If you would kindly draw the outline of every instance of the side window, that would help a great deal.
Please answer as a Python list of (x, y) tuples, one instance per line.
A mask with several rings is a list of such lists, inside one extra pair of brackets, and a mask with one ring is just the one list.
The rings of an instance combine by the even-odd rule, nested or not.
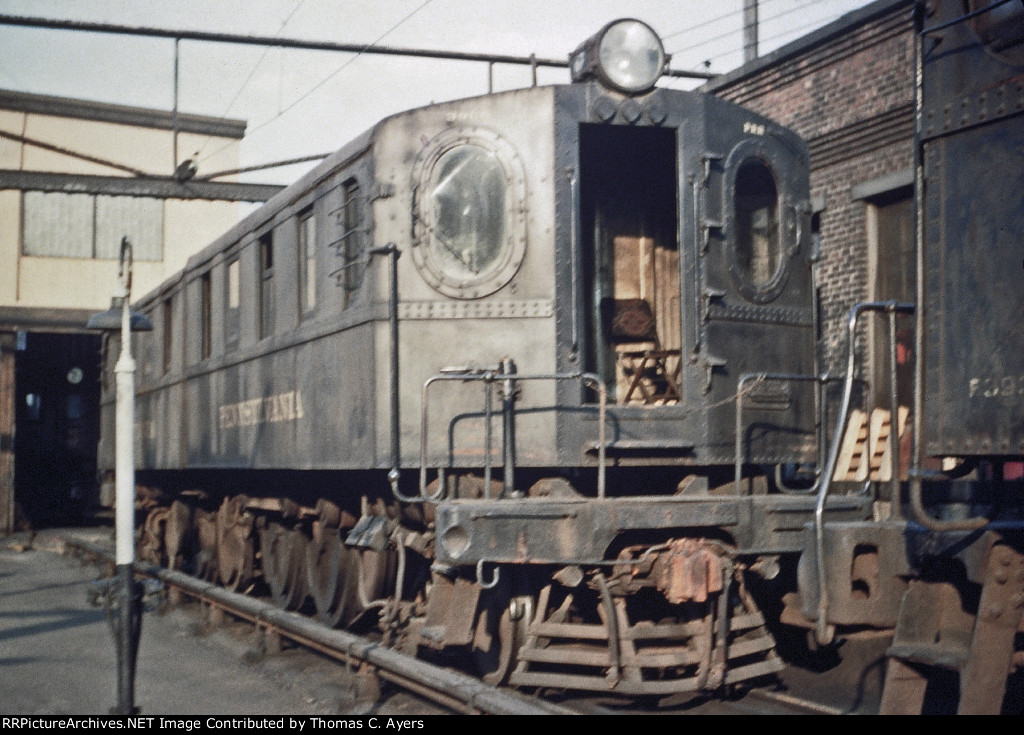
[(737, 226), (736, 256), (743, 277), (756, 287), (765, 287), (774, 279), (780, 266), (781, 254), (778, 211), (778, 193), (771, 170), (765, 163), (755, 159), (744, 163), (737, 172), (735, 188), (735, 211)]
[(775, 140), (746, 138), (734, 147), (726, 158), (724, 176), (724, 221), (727, 241), (727, 267), (729, 280), (743, 298), (757, 305), (766, 305), (783, 295), (793, 270), (794, 256), (799, 252), (800, 240), (805, 239), (805, 207), (793, 197), (800, 187), (793, 177), (795, 161)]
[(508, 187), (502, 165), (496, 154), (480, 146), (460, 145), (449, 150), (440, 156), (430, 174), (428, 207), (431, 229), (429, 256), (441, 272), (458, 281), (472, 281), (493, 270), (499, 265), (508, 242), (506, 207)]
[(210, 271), (201, 276), (200, 284), (201, 310), (201, 336), (200, 359), (205, 360), (211, 356), (212, 350), (212, 288)]
[(311, 207), (298, 216), (298, 256), (299, 260), (298, 264), (299, 282), (298, 286), (299, 298), (299, 322), (311, 315), (315, 311), (317, 300), (317, 258), (316, 235), (316, 221)]
[(259, 298), (260, 302), (259, 319), (259, 338), (263, 339), (273, 334), (274, 314), (274, 283), (273, 279), (274, 257), (272, 233), (268, 232), (259, 238), (259, 253), (260, 271)]
[(341, 261), (341, 265), (330, 274), (335, 277), (338, 285), (343, 288), (343, 307), (347, 308), (351, 303), (362, 282), (364, 265), (363, 258), (363, 243), (364, 216), (362, 196), (358, 182), (354, 179), (350, 179), (341, 186), (341, 204), (335, 212), (339, 234), (333, 245)]
[(240, 331), (240, 270), (239, 261), (237, 258), (228, 263), (226, 270), (225, 311), (225, 336), (227, 344), (234, 345), (238, 343)]

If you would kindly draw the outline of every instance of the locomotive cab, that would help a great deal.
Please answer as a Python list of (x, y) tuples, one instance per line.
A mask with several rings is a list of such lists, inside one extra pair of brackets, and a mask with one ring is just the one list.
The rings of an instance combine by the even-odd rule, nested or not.
[[(526, 493), (535, 481), (553, 476), (570, 481), (582, 495), (597, 495), (597, 468), (601, 463), (674, 468), (731, 465), (738, 455), (745, 466), (814, 460), (815, 428), (814, 348), (806, 146), (795, 134), (760, 116), (708, 95), (655, 86), (667, 60), (656, 35), (643, 23), (629, 19), (610, 24), (571, 56), (574, 84), (507, 92), (432, 106), (391, 118), (376, 130), (375, 177), (395, 194), (373, 203), (376, 247), (392, 242), (412, 256), (400, 259), (396, 297), (402, 334), (393, 350), (401, 362), (401, 465), (490, 476), (491, 465), (505, 474), (525, 467), (526, 487), (505, 489)], [(484, 406), (480, 382), (494, 382), (507, 358), (516, 368), (503, 418)], [(617, 487), (616, 493), (671, 494), (690, 471), (677, 468), (671, 481)], [(386, 393), (378, 392), (377, 415), (387, 414)], [(377, 440), (386, 447), (388, 424), (378, 423)], [(506, 427), (515, 449), (498, 450)], [(378, 268), (378, 298), (389, 298)]]
[[(796, 136), (767, 120), (706, 95), (606, 81), (610, 75), (597, 71), (556, 92), (555, 171), (566, 171), (568, 185), (556, 199), (557, 219), (570, 222), (568, 237), (555, 245), (565, 253), (555, 264), (570, 263), (559, 282), (559, 370), (581, 369), (601, 377), (611, 406), (610, 448), (626, 464), (672, 453), (674, 462), (699, 466), (732, 461), (735, 456), (736, 395), (742, 375), (762, 375), (750, 392), (741, 422), (758, 430), (744, 430), (744, 463), (803, 462), (813, 457), (813, 391), (809, 383), (764, 377), (813, 373), (813, 319), (811, 306), (809, 202), (806, 147)], [(574, 428), (588, 423), (569, 420), (560, 427), (560, 445), (566, 453), (593, 446), (596, 436), (573, 436)], [(573, 403), (572, 385), (561, 385), (559, 403)], [(586, 392), (583, 405), (597, 403), (597, 393)]]

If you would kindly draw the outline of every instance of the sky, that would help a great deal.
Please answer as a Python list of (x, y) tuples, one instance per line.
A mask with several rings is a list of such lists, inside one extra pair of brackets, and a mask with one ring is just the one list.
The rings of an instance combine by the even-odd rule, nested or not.
[[(0, 15), (22, 16), (347, 43), (562, 58), (610, 20), (631, 16), (649, 23), (663, 38), (673, 69), (726, 72), (742, 64), (742, 0), (631, 0), (299, 0), (0, 0)], [(479, 63), (257, 47), (182, 41), (179, 48), (179, 111), (245, 120), (249, 124), (241, 148), (242, 167), (334, 151), (389, 114), (435, 102), (485, 94), (488, 87), (488, 65)], [(170, 110), (174, 104), (174, 42), (170, 40), (0, 25), (0, 89)], [(868, 3), (864, 0), (760, 0), (760, 51), (762, 55)], [(531, 80), (528, 67), (495, 65), (494, 91), (529, 86)], [(285, 184), (295, 180), (314, 163), (245, 174), (244, 181)], [(538, 84), (566, 83), (568, 71), (540, 68)], [(215, 152), (216, 141), (208, 141), (198, 153), (199, 173), (204, 173), (203, 160)], [(661, 84), (689, 89), (700, 82), (672, 79)]]

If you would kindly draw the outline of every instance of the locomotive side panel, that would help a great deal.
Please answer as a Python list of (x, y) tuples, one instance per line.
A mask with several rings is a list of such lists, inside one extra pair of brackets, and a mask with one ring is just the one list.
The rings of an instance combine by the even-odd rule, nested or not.
[(218, 421), (217, 403), (214, 399), (220, 392), (217, 387), (220, 381), (219, 374), (206, 374), (188, 379), (185, 388), (185, 402), (190, 407), (184, 418), (187, 444), (185, 448), (184, 465), (188, 467), (215, 467), (215, 458), (218, 454), (218, 435), (216, 428)]
[[(388, 461), (387, 444), (376, 443), (378, 392), (387, 390), (387, 358), (380, 358), (375, 320), (386, 319), (386, 303), (378, 300), (378, 284), (387, 279), (383, 260), (366, 254), (375, 244), (376, 215), (374, 205), (379, 192), (375, 186), (375, 136), (369, 136), (367, 146), (360, 155), (317, 186), (315, 204), (304, 211), (316, 217), (316, 305), (312, 314), (300, 315), (295, 349), (295, 366), (290, 387), (282, 385), (281, 401), (291, 413), (296, 435), (296, 450), (286, 466), (304, 469), (361, 469), (385, 467)], [(299, 279), (296, 302), (305, 301), (303, 279)], [(297, 250), (299, 269), (306, 269), (301, 245)], [(297, 212), (301, 223), (303, 210)]]
[[(356, 313), (330, 318), (284, 337), (266, 337), (267, 342), (257, 353), (192, 380), (197, 391), (205, 390), (213, 397), (208, 416), (198, 416), (195, 422), (208, 421), (211, 428), (207, 433), (195, 423), (189, 433), (201, 454), (203, 435), (216, 435), (214, 455), (208, 459), (213, 466), (255, 469), (334, 469), (374, 467), (376, 452), (373, 442), (373, 403), (375, 376), (372, 348), (373, 332), (371, 325), (360, 322)], [(336, 292), (325, 290), (328, 298)]]
[[(552, 120), (551, 89), (536, 88), (434, 106), (392, 118), (379, 127), (375, 161), (377, 186), (386, 186), (390, 195), (374, 202), (375, 246), (394, 242), (402, 253), (398, 261), (401, 446), (403, 464), (418, 466), (423, 383), (445, 368), (496, 368), (505, 357), (514, 360), (520, 373), (551, 373), (554, 368), (553, 301)], [(484, 393), (480, 382), (431, 386), (428, 395), (428, 462), (433, 466), (456, 459), (457, 466), (479, 467), (485, 462)], [(521, 384), (516, 408), (517, 455), (524, 464), (549, 465), (555, 461), (553, 423), (554, 388), (548, 383)], [(376, 362), (387, 366), (391, 350), (386, 320), (376, 323)], [(384, 257), (379, 259), (381, 276), (375, 281), (377, 314), (384, 315), (389, 296)], [(376, 414), (386, 418), (391, 398), (383, 378), (376, 391)], [(382, 420), (377, 425), (377, 446), (387, 447), (389, 426)], [(477, 228), (471, 237), (457, 229), (464, 221)], [(500, 433), (495, 431), (491, 454), (500, 452)]]
[[(924, 78), (921, 129), (926, 186), (924, 193), (925, 344), (925, 411), (935, 419), (926, 426), (925, 450), (932, 455), (1018, 455), (1024, 452), (1024, 330), (1024, 299), (1021, 292), (1022, 252), (1020, 237), (1024, 224), (1024, 13), (1018, 3), (994, 5), (975, 17), (924, 34), (922, 58)], [(926, 28), (937, 27), (957, 17), (958, 6), (947, 2), (926, 20)], [(971, 2), (969, 8), (976, 11), (989, 4)]]
[[(272, 469), (364, 469), (375, 464), (373, 418), (375, 371), (372, 325), (372, 269), (367, 276), (363, 250), (373, 228), (367, 204), (372, 181), (367, 155), (356, 156), (346, 167), (306, 190), (292, 204), (276, 208), (255, 229), (245, 223), (192, 262), (185, 282), (171, 282), (142, 301), (140, 307), (156, 326), (153, 334), (135, 338), (138, 351), (137, 464), (142, 471), (201, 468)], [(105, 425), (113, 427), (113, 375), (108, 371), (102, 407)], [(118, 349), (116, 336), (109, 339), (108, 368), (111, 372)], [(346, 196), (357, 213), (345, 221)]]
[(136, 416), (137, 465), (159, 469), (177, 468), (181, 465), (182, 447), (183, 390), (180, 382), (183, 368), (183, 335), (185, 306), (181, 284), (179, 280), (160, 291), (148, 306), (143, 308), (154, 328), (152, 333), (134, 341), (146, 345), (141, 352), (141, 366), (137, 365), (138, 394)]
[(926, 237), (928, 242), (926, 272), (928, 331), (926, 335), (927, 392), (926, 411), (935, 417), (926, 436), (927, 453), (954, 455), (1019, 454), (1024, 452), (1024, 351), (1024, 301), (1021, 290), (1024, 220), (1024, 117), (1019, 115), (979, 127), (951, 138), (939, 138), (925, 145), (925, 163), (928, 168), (929, 188), (926, 197)]
[(297, 351), (294, 375), (294, 423), (296, 434), (296, 454), (293, 467), (304, 469), (322, 468), (327, 469), (381, 467), (386, 461), (386, 450), (379, 449), (375, 443), (374, 397), (380, 380), (366, 358), (366, 345), (373, 341), (372, 326), (367, 324), (308, 343)]
[[(187, 278), (185, 282), (186, 303), (191, 305), (186, 316), (183, 351), (185, 363), (184, 405), (188, 407), (183, 413), (184, 444), (182, 461), (185, 466), (208, 466), (216, 436), (214, 431), (216, 410), (212, 385), (215, 377), (207, 373), (198, 373), (196, 366), (211, 354), (213, 343), (211, 309), (214, 291), (214, 280), (209, 265), (199, 269), (198, 277)], [(193, 318), (198, 310), (199, 318)]]

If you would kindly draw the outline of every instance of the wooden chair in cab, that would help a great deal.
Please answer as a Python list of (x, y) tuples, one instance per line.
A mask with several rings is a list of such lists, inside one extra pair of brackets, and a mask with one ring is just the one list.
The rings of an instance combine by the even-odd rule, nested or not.
[(621, 404), (666, 405), (679, 402), (680, 351), (664, 349), (660, 345), (655, 318), (649, 303), (643, 299), (615, 299), (613, 303), (613, 312), (610, 324), (610, 341), (614, 345), (617, 358), (617, 389)]

